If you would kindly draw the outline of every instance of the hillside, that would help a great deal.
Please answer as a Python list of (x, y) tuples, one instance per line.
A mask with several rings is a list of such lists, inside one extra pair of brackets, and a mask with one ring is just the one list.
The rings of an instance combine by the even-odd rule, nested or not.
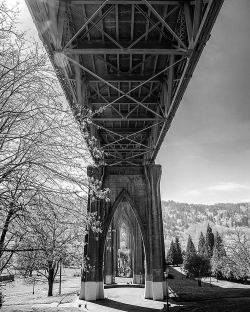
[(208, 221), (214, 231), (218, 231), (222, 234), (227, 232), (230, 229), (237, 227), (247, 230), (249, 230), (250, 220), (250, 203), (236, 203), (238, 204), (230, 203), (221, 203), (213, 205), (204, 205), (181, 203), (170, 201), (162, 201), (162, 205), (163, 221), (165, 241), (166, 249), (168, 249), (171, 241), (175, 236), (179, 236), (183, 248), (185, 248), (189, 233), (191, 235), (196, 246), (201, 231), (205, 233)]

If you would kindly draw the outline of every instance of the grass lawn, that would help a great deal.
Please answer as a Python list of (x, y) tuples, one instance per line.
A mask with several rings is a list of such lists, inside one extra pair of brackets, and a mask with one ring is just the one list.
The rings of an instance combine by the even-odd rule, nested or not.
[[(216, 280), (212, 280), (213, 286), (211, 287), (208, 282), (202, 283), (202, 287), (197, 287), (197, 281), (188, 279), (179, 272), (177, 268), (171, 268), (169, 272), (175, 275), (175, 279), (169, 280), (169, 285), (174, 292), (178, 297), (174, 298), (176, 302), (171, 301), (171, 305), (170, 312), (250, 312), (250, 285), (244, 285), (219, 281), (218, 285)], [(59, 286), (58, 281), (54, 284), (54, 297), (47, 297), (48, 286), (45, 280), (38, 283), (35, 287), (35, 295), (32, 294), (32, 284), (27, 284), (22, 278), (15, 278), (15, 282), (5, 286), (5, 301), (1, 312), (55, 312), (62, 311), (66, 312), (86, 311), (83, 306), (79, 308), (76, 294), (79, 290), (80, 286), (80, 276), (75, 276), (78, 271), (71, 269), (64, 269), (62, 279), (62, 295), (58, 295)], [(160, 302), (144, 299), (144, 289), (140, 288), (127, 288), (115, 288), (105, 289), (105, 295), (108, 299), (100, 303), (88, 303), (88, 311), (97, 312), (108, 312), (115, 311), (122, 312), (126, 311), (137, 312), (154, 312), (161, 311), (164, 303)]]
[(60, 295), (58, 294), (59, 288), (58, 277), (54, 283), (53, 292), (54, 296), (50, 297), (47, 296), (48, 289), (48, 285), (47, 280), (40, 277), (38, 282), (35, 284), (34, 293), (33, 295), (33, 287), (32, 280), (29, 281), (22, 278), (15, 277), (15, 281), (11, 283), (6, 284), (3, 289), (4, 295), (4, 303), (3, 308), (0, 310), (5, 312), (24, 311), (49, 311), (53, 307), (61, 307), (65, 304), (72, 302), (77, 299), (77, 295), (76, 295), (80, 288), (80, 276), (75, 276), (78, 270), (72, 269), (64, 269), (62, 276), (62, 294)]
[(237, 298), (250, 297), (250, 285), (244, 285), (225, 281), (221, 281), (217, 282), (214, 278), (210, 286), (209, 278), (202, 282), (202, 287), (198, 287), (197, 281), (192, 279), (186, 279), (185, 275), (180, 272), (180, 268), (170, 267), (170, 273), (174, 275), (175, 279), (168, 279), (169, 286), (173, 292), (170, 296), (172, 296), (173, 300), (180, 301), (194, 301), (214, 299), (223, 298)]

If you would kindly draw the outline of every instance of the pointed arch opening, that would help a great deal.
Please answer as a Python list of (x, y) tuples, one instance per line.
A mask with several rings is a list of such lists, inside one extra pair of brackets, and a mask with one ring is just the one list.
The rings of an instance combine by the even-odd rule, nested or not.
[(105, 241), (103, 260), (104, 258), (103, 274), (105, 285), (124, 284), (145, 285), (146, 257), (145, 251), (147, 250), (144, 230), (138, 210), (128, 192), (124, 189), (117, 197), (105, 222), (105, 227), (103, 232)]

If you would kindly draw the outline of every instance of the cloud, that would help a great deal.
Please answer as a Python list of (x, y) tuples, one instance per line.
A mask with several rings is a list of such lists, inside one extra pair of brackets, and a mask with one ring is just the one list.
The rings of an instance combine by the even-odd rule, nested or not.
[(193, 189), (194, 190), (189, 190), (185, 191), (183, 195), (195, 196), (200, 195), (201, 195), (201, 192), (199, 190)]
[(250, 190), (250, 185), (237, 183), (232, 182), (228, 182), (226, 183), (221, 183), (208, 187), (207, 190), (214, 191), (229, 191), (246, 190)]

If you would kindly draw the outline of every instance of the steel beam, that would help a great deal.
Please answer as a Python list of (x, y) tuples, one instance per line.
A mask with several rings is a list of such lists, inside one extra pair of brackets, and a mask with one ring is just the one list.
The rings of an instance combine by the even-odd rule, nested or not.
[[(187, 0), (148, 0), (149, 3), (155, 5), (177, 5), (186, 2)], [(78, 5), (84, 4), (93, 5), (101, 5), (103, 2), (103, 0), (68, 0), (71, 4)], [(142, 4), (142, 1), (140, 0), (110, 0), (109, 3), (110, 4), (127, 4), (131, 5), (136, 4)], [(194, 0), (188, 0), (191, 2), (189, 3), (193, 4), (194, 2)], [(206, 3), (210, 0), (203, 0), (204, 3)]]
[[(126, 116), (127, 117), (129, 117), (138, 107), (139, 109), (139, 105), (136, 106), (132, 109), (130, 110)], [(149, 92), (148, 94), (148, 95), (143, 98), (142, 101), (144, 104), (148, 104), (145, 102), (151, 95)], [(151, 91), (152, 94), (156, 89), (157, 87), (158, 89), (158, 86), (156, 87), (152, 90)]]
[[(131, 150), (131, 148), (112, 148), (114, 149), (110, 148), (112, 149), (108, 148), (105, 148), (104, 151), (111, 152), (119, 151), (120, 152), (144, 152), (142, 151), (146, 152), (146, 149), (142, 149), (134, 148)], [(147, 152), (151, 151), (153, 149), (147, 149)]]
[[(142, 1), (150, 10), (162, 23), (165, 27), (173, 36), (180, 44), (185, 50), (187, 48), (185, 44), (183, 42), (179, 37), (172, 29), (168, 24), (155, 9), (147, 0), (142, 0)], [(199, 1), (201, 0), (196, 0)]]
[(135, 5), (135, 6), (137, 9), (144, 17), (147, 21), (146, 32), (147, 35), (148, 33), (148, 29), (147, 29), (149, 25), (149, 23), (153, 25), (158, 31), (158, 33), (159, 31), (164, 38), (165, 36), (165, 39), (169, 41), (169, 39), (165, 33), (164, 32), (159, 26), (158, 28), (158, 24), (153, 21), (152, 20), (150, 17), (151, 10), (149, 8), (147, 13), (146, 13), (137, 5)]
[[(97, 24), (101, 21), (103, 21), (103, 19), (107, 14), (107, 12), (106, 12), (102, 19), (99, 20), (98, 23), (94, 23), (91, 21), (90, 20), (90, 24), (92, 24), (92, 25), (91, 29), (87, 30), (86, 34), (84, 34), (84, 36), (90, 32), (92, 28), (95, 28), (101, 32), (103, 36), (105, 36), (117, 46), (117, 47), (121, 49), (125, 48), (121, 45), (120, 45), (118, 41), (116, 40), (106, 32), (104, 30), (102, 26), (99, 27)], [(110, 8), (109, 11), (111, 10)]]
[[(156, 77), (161, 74), (168, 70), (170, 68), (169, 66), (165, 68), (156, 74), (146, 81), (140, 84), (127, 92), (126, 93), (108, 82), (102, 79), (101, 77), (94, 73), (89, 70), (89, 69), (78, 63), (73, 59), (69, 57), (67, 57), (70, 62), (74, 64), (76, 64), (80, 67), (86, 72), (90, 74), (98, 79), (110, 87), (122, 94), (122, 96), (118, 97), (117, 100), (118, 100), (125, 96), (129, 98), (130, 100), (134, 101), (139, 105), (143, 107), (155, 115), (160, 117), (161, 118), (162, 116), (158, 114), (154, 111), (147, 107), (142, 103), (138, 101), (137, 101), (131, 96), (129, 94)], [(176, 65), (177, 64), (183, 60), (185, 58), (181, 58), (181, 59), (175, 62), (172, 66)], [(110, 103), (104, 106), (105, 108), (113, 103)]]
[[(122, 121), (127, 121), (129, 122), (131, 121), (140, 122), (142, 121), (153, 122), (157, 120), (154, 118), (143, 117), (131, 118), (123, 118), (107, 117), (103, 117), (97, 118), (93, 117), (93, 121), (109, 122)], [(165, 118), (160, 118), (163, 119)]]
[[(100, 27), (96, 25), (100, 22), (103, 23), (103, 19), (113, 10), (114, 6), (112, 5), (111, 5), (104, 14), (99, 17), (99, 19), (95, 22), (91, 22), (93, 21), (89, 22), (93, 24), (92, 25), (91, 27), (87, 27), (86, 25), (87, 31), (79, 38), (78, 42), (82, 40), (85, 36), (88, 36), (89, 38), (89, 34), (92, 29), (97, 27), (98, 28)], [(102, 38), (104, 37), (104, 33), (102, 33)], [(99, 28), (98, 30), (100, 31)], [(103, 43), (103, 40), (102, 41)]]
[(105, 0), (103, 3), (103, 0), (100, 6), (92, 15), (83, 25), (76, 33), (66, 44), (64, 47), (65, 50), (79, 35), (86, 27), (96, 16), (109, 1), (110, 0)]
[[(114, 144), (120, 142), (122, 140), (126, 139), (131, 140), (130, 137), (136, 135), (153, 127), (158, 125), (159, 124), (164, 122), (162, 121), (155, 123), (140, 130), (135, 132), (120, 139), (115, 141), (115, 142), (110, 143), (103, 146), (103, 147), (108, 146), (111, 144)], [(139, 144), (146, 147), (146, 148), (149, 147), (143, 144)]]
[[(143, 129), (134, 133), (130, 135), (124, 136), (120, 134), (116, 133), (113, 131), (101, 125), (97, 124), (96, 124), (93, 122), (92, 124), (99, 128), (100, 128), (108, 132), (109, 133), (116, 135), (120, 137), (120, 139), (118, 139), (115, 141), (104, 145), (103, 147), (108, 146), (111, 144), (114, 144), (123, 140), (127, 140), (132, 142), (136, 144), (138, 144), (146, 148), (147, 148), (147, 146), (130, 138), (131, 137), (134, 135), (135, 135), (141, 131), (145, 130)], [(149, 126), (151, 127), (154, 125)]]
[(186, 26), (188, 38), (189, 43), (189, 47), (191, 46), (191, 42), (193, 42), (192, 32), (193, 32), (192, 30), (193, 26), (191, 25), (193, 25), (191, 16), (191, 12), (190, 3), (186, 2), (184, 4), (184, 10)]
[[(162, 47), (154, 48), (160, 44), (154, 45), (154, 47), (148, 48), (136, 48), (130, 49), (128, 48), (120, 49), (112, 47), (97, 47), (99, 46), (93, 44), (93, 48), (89, 47), (90, 45), (86, 44), (85, 47), (73, 49), (68, 48), (64, 50), (64, 53), (68, 55), (80, 54), (81, 55), (94, 55), (92, 54), (101, 55), (116, 54), (121, 55), (119, 54), (127, 55), (134, 54), (143, 55), (147, 54), (156, 55), (187, 55), (187, 49), (171, 49)], [(101, 43), (100, 46), (102, 45)]]
[[(133, 42), (130, 44), (128, 48), (130, 48), (130, 49), (135, 45), (142, 39), (147, 36), (148, 36), (148, 34), (156, 28), (158, 29), (158, 25), (162, 24), (161, 23), (161, 21), (156, 22), (158, 23), (153, 23), (153, 24), (149, 29), (148, 28), (146, 32), (139, 37)], [(165, 21), (172, 13), (173, 13), (177, 10), (179, 6), (177, 6), (173, 8), (164, 18)], [(162, 37), (162, 34), (163, 28), (160, 28), (160, 33)]]
[(193, 30), (192, 34), (193, 40), (194, 42), (197, 35), (200, 25), (202, 14), (202, 1), (198, 0), (195, 0), (194, 16), (193, 21)]
[[(168, 74), (167, 85), (167, 96), (165, 104), (165, 116), (167, 116), (169, 108), (170, 108), (172, 95), (173, 84), (174, 74), (173, 67), (170, 67)], [(169, 59), (170, 65), (174, 63), (174, 56), (170, 56), (170, 61)]]
[[(136, 103), (132, 102), (117, 102), (112, 105), (112, 106), (120, 104), (118, 105), (127, 105), (127, 106), (132, 104), (133, 105), (137, 105)], [(108, 103), (106, 102), (93, 102), (91, 104), (93, 105), (97, 105), (102, 106)], [(157, 102), (142, 102), (146, 105), (159, 105), (159, 103)]]
[[(162, 80), (158, 79), (150, 80), (151, 77), (152, 76), (146, 75), (141, 76), (133, 75), (107, 75), (103, 76), (100, 75), (101, 78), (106, 81), (111, 82), (127, 82), (125, 83), (134, 82), (144, 82), (148, 80), (151, 82), (156, 83), (160, 83), (161, 81)], [(93, 78), (91, 75), (91, 78), (87, 79), (88, 82), (100, 82), (100, 79)]]

